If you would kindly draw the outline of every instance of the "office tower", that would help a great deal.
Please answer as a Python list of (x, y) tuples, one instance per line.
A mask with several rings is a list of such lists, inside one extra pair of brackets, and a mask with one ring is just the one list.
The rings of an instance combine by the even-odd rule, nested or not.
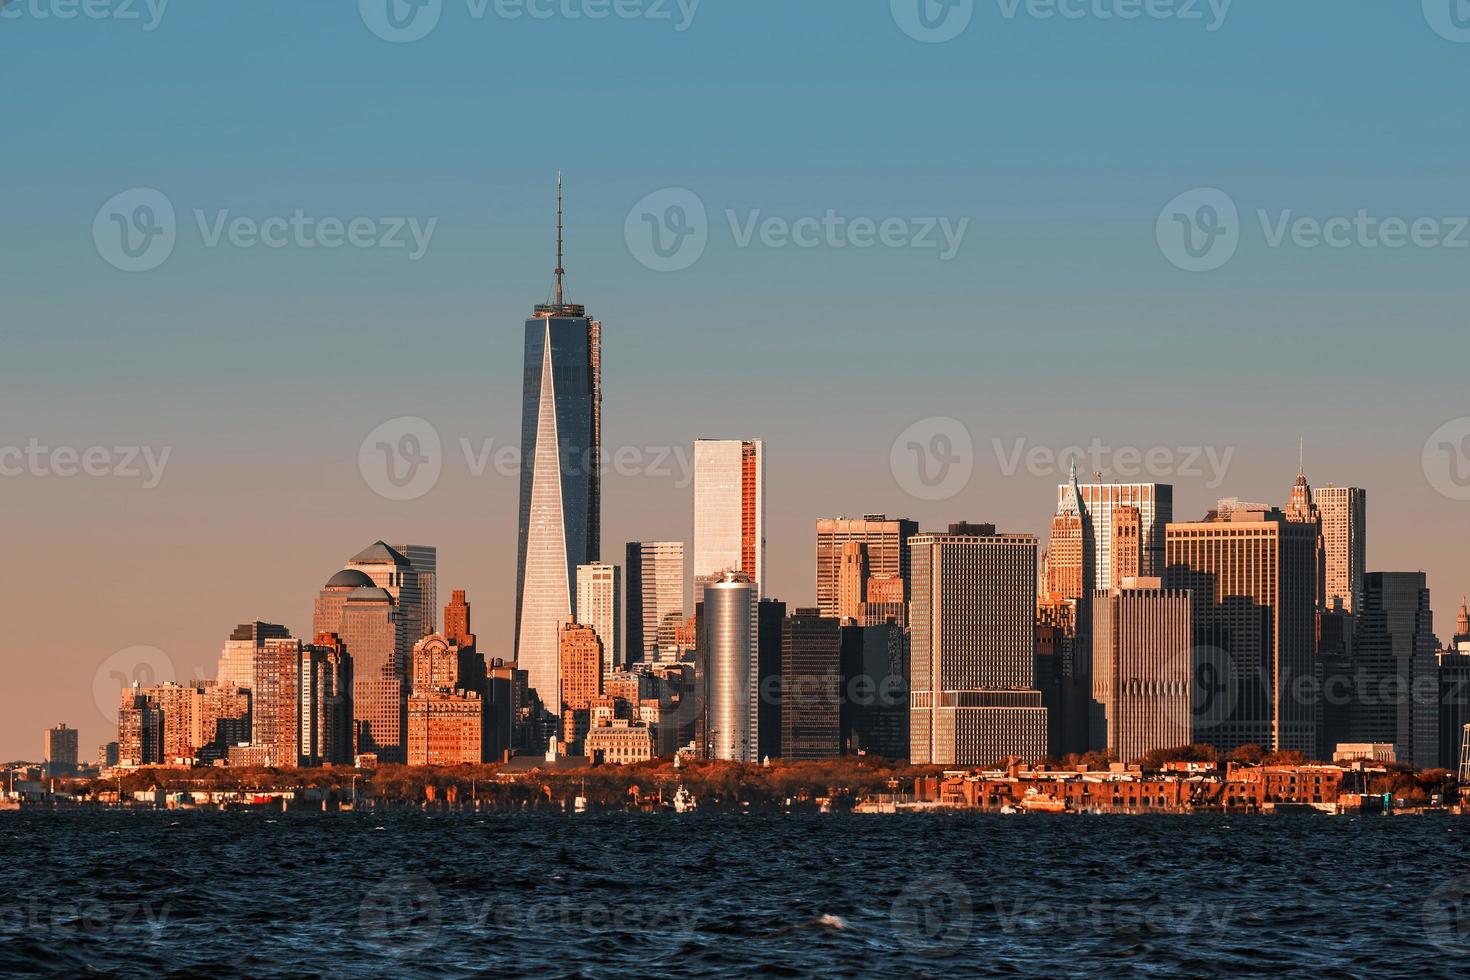
[[(1157, 577), (1162, 574), (1165, 557), (1165, 528), (1173, 519), (1173, 485), (1156, 483), (1128, 484), (1097, 483), (1078, 485), (1083, 504), (1090, 517), (1095, 545), (1093, 582), (1111, 584), (1114, 580), (1112, 561), (1113, 521), (1118, 507), (1136, 508), (1139, 512), (1140, 530), (1140, 575)], [(1059, 507), (1073, 490), (1069, 482), (1058, 486), (1058, 501)]]
[(354, 755), (376, 755), (381, 762), (402, 763), (406, 761), (404, 742), (407, 700), (407, 671), (403, 646), (404, 628), (394, 598), (386, 589), (378, 587), (360, 587), (348, 594), (342, 605), (340, 631), (335, 631), (352, 662), (352, 691)]
[(1353, 653), (1357, 684), (1351, 709), (1353, 742), (1395, 743), (1398, 761), (1424, 769), (1439, 765), (1438, 643), (1434, 636), (1430, 594), (1423, 572), (1366, 573), (1362, 605), (1358, 613)]
[[(910, 581), (908, 539), (919, 531), (917, 522), (906, 519), (889, 519), (885, 514), (871, 514), (859, 519), (837, 518), (820, 519), (816, 523), (816, 605), (823, 616), (842, 616), (839, 609), (844, 547), (850, 544), (860, 545), (865, 566), (861, 587), (864, 597), (872, 590), (868, 579), (900, 580), (904, 603), (909, 598), (908, 585)], [(886, 594), (891, 597), (893, 586), (888, 585)], [(876, 601), (869, 598), (860, 601)]]
[(330, 577), (316, 597), (313, 615), (313, 635), (327, 634), (340, 635), (343, 609), (348, 597), (358, 588), (375, 588), (376, 584), (365, 572), (354, 568), (344, 568)]
[(528, 747), (531, 743), (522, 715), (530, 708), (524, 701), (528, 686), (525, 673), (502, 659), (495, 659), (487, 664), (484, 731), (485, 735), (485, 760), (491, 762), (502, 761), (518, 747)]
[(285, 626), (256, 621), (238, 626), (231, 634), (224, 647), (219, 663), (217, 678), (220, 685), (251, 688), (255, 681), (255, 658), (267, 639), (290, 637), (290, 631)]
[(1112, 753), (1115, 760), (1131, 764), (1152, 751), (1209, 741), (1208, 718), (1196, 714), (1192, 597), (1187, 591), (1165, 590), (1158, 578), (1127, 579), (1121, 586), (1096, 592), (1092, 607), (1092, 681), (1100, 731), (1097, 743)]
[(1047, 563), (1047, 594), (1067, 599), (1084, 600), (1091, 595), (1096, 567), (1094, 552), (1096, 546), (1092, 522), (1078, 482), (1075, 459), (1071, 464), (1069, 483), (1053, 518)]
[(622, 570), (615, 565), (598, 562), (579, 566), (577, 570), (577, 622), (593, 627), (602, 644), (605, 668), (609, 672), (623, 669), (627, 666), (622, 654), (622, 626), (621, 621), (622, 599)]
[(905, 661), (906, 644), (903, 627), (892, 621), (862, 626), (842, 627), (843, 735), (844, 751), (849, 754), (863, 754), (895, 760), (909, 758), (908, 668)]
[(516, 659), (545, 704), (558, 711), (559, 629), (575, 613), (576, 566), (600, 561), (601, 357), (601, 322), (588, 317), (583, 306), (565, 302), (562, 257), (561, 189), (559, 177), (557, 252), (554, 302), (537, 306), (525, 325), (519, 527), (516, 605)]
[(877, 625), (892, 622), (901, 627), (907, 627), (907, 582), (898, 576), (886, 577), (870, 576), (867, 581), (866, 601), (862, 605), (861, 625)]
[(708, 693), (706, 734), (711, 759), (755, 762), (759, 746), (759, 610), (758, 587), (743, 572), (726, 570), (718, 580), (706, 584), (703, 593), (703, 617), (700, 646)]
[[(418, 635), (428, 635), (438, 631), (437, 618), (438, 614), (437, 595), (437, 547), (418, 545), (392, 545), (392, 549), (407, 559), (415, 572), (419, 597), (418, 610)], [(410, 638), (416, 641), (417, 635)]]
[(1226, 752), (1247, 744), (1259, 744), (1273, 751), (1295, 750), (1311, 756), (1317, 749), (1318, 698), (1314, 694), (1316, 636), (1315, 601), (1317, 534), (1313, 525), (1288, 521), (1278, 508), (1224, 501), (1202, 521), (1167, 526), (1166, 588), (1193, 592), (1195, 644), (1213, 664), (1222, 690), (1211, 692), (1212, 720), (1210, 744)]
[(1438, 652), (1438, 715), (1439, 733), (1438, 737), (1439, 757), (1438, 767), (1455, 771), (1459, 765), (1463, 731), (1470, 722), (1470, 639), (1457, 640), (1455, 647)]
[(450, 603), (445, 607), (445, 621), (444, 636), (447, 641), (462, 648), (475, 649), (477, 644), (476, 637), (472, 630), (471, 605), (467, 600), (465, 590), (453, 590)]
[(78, 731), (67, 727), (64, 723), (47, 730), (44, 737), (44, 771), (50, 776), (73, 774), (78, 768)]
[(1080, 600), (1045, 595), (1037, 598), (1035, 684), (1042, 694), (1042, 702), (1048, 713), (1048, 756), (1059, 759), (1070, 753), (1081, 753), (1090, 750), (1089, 732), (1090, 687), (1085, 687), (1091, 666), (1078, 664), (1077, 619)]
[(1119, 588), (1124, 580), (1142, 577), (1142, 521), (1140, 508), (1125, 505), (1114, 508), (1112, 523), (1112, 580), (1107, 583), (1097, 583), (1098, 588)]
[(1359, 608), (1362, 592), (1362, 578), (1366, 568), (1366, 491), (1360, 488), (1329, 485), (1316, 491), (1316, 503), (1320, 512), (1324, 557), (1324, 602), (1327, 609), (1339, 605), (1348, 612), (1355, 612)]
[(757, 620), (757, 687), (758, 693), (757, 726), (757, 759), (780, 758), (783, 753), (782, 737), (783, 733), (782, 711), (783, 633), (787, 612), (787, 603), (775, 599), (761, 598), (758, 603)]
[(913, 764), (987, 766), (1012, 756), (1035, 762), (1047, 755), (1047, 713), (1034, 682), (1038, 539), (1028, 535), (919, 534), (910, 539), (914, 597), (911, 604), (910, 754)]
[(280, 767), (297, 766), (300, 756), (299, 677), (303, 644), (297, 639), (276, 637), (265, 640), (256, 655), (254, 678), (251, 688), (251, 744), (264, 749), (268, 765)]
[(485, 678), (484, 659), (471, 647), (461, 646), (442, 634), (432, 634), (415, 644), (410, 659), (410, 690), (415, 691), (454, 689), (481, 691)]
[(298, 693), (298, 716), (300, 723), (300, 752), (302, 765), (313, 767), (325, 765), (350, 765), (353, 761), (353, 740), (351, 659), (336, 634), (319, 634), (312, 645), (305, 645), (301, 648)]
[(394, 602), (396, 618), (403, 634), (400, 641), (406, 661), (407, 652), (417, 640), (428, 633), (422, 618), (423, 604), (417, 569), (406, 556), (379, 540), (349, 560), (347, 569), (360, 571), (371, 579), (373, 585), (388, 592)]
[(1325, 561), (1322, 516), (1314, 500), (1312, 490), (1304, 471), (1304, 460), (1299, 460), (1299, 472), (1291, 491), (1284, 513), (1288, 521), (1311, 525), (1315, 530), (1317, 538), (1315, 564), (1316, 583), (1314, 596), (1317, 608), (1325, 608)]
[(818, 609), (798, 609), (783, 622), (781, 690), (782, 746), (783, 758), (795, 761), (832, 759), (842, 755), (842, 627), (838, 618), (821, 616)]
[(163, 719), (161, 710), (141, 689), (137, 682), (130, 688), (126, 688), (121, 692), (118, 719), (118, 764), (126, 768), (165, 763), (163, 739)]
[(680, 542), (629, 542), (626, 546), (626, 586), (627, 592), (626, 663), (671, 662), (678, 659), (680, 648), (677, 635), (685, 620), (685, 577), (684, 544)]
[(444, 766), (481, 764), (484, 760), (484, 740), (485, 702), (477, 691), (449, 690), (414, 691), (408, 699), (407, 764), (411, 766)]
[(593, 701), (602, 696), (605, 658), (604, 649), (595, 629), (588, 625), (566, 622), (559, 631), (559, 707), (558, 716), (562, 721), (563, 738), (569, 746), (579, 746), (590, 724), (590, 711)]
[(725, 571), (741, 571), (758, 587), (763, 583), (765, 574), (764, 507), (764, 450), (762, 441), (720, 440), (702, 439), (696, 441), (694, 449), (694, 512), (693, 577), (696, 596), (702, 595), (705, 586), (720, 579)]
[(865, 598), (865, 588), (869, 575), (864, 543), (850, 540), (842, 545), (838, 578), (838, 597), (835, 618), (845, 622), (859, 623), (863, 617)]

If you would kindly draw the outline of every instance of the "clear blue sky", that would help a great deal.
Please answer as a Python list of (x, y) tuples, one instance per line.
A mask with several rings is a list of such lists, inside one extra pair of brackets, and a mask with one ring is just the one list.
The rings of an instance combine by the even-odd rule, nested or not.
[[(468, 587), (493, 655), (508, 655), (514, 559), (515, 481), (467, 475), (457, 440), (518, 441), (521, 320), (549, 291), (553, 173), (567, 173), (571, 292), (607, 322), (607, 431), (611, 445), (684, 445), (700, 434), (763, 437), (770, 443), (772, 592), (799, 603), (811, 599), (811, 520), (829, 513), (907, 512), (931, 526), (965, 517), (1041, 534), (1058, 474), (999, 473), (990, 440), (1058, 448), (1098, 438), (1115, 445), (1236, 447), (1224, 486), (1178, 477), (1181, 516), (1195, 516), (1218, 495), (1284, 500), (1303, 435), (1313, 481), (1366, 484), (1373, 494), (1372, 566), (1429, 569), (1443, 635), (1455, 596), (1468, 587), (1466, 505), (1435, 492), (1419, 467), (1425, 437), (1465, 407), (1468, 249), (1269, 248), (1255, 215), (1450, 217), (1470, 213), (1469, 46), (1438, 35), (1415, 0), (1237, 0), (1214, 32), (1202, 21), (1037, 18), (1003, 0), (977, 0), (969, 29), (948, 43), (920, 43), (899, 29), (887, 0), (703, 0), (686, 31), (666, 20), (508, 19), (448, 0), (428, 37), (401, 45), (375, 37), (351, 0), (168, 3), (154, 31), (142, 20), (39, 19), (57, 0), (13, 0), (0, 20), (5, 180), (0, 195), (0, 443), (173, 446), (163, 485), (25, 477), (0, 479), (18, 573), (6, 579), (4, 662), (32, 665), (0, 697), (0, 756), (37, 755), (41, 728), (61, 718), (82, 726), (85, 755), (107, 730), (92, 699), (93, 672), (116, 650), (142, 643), (165, 649), (181, 673), (212, 665), (230, 625), (260, 615), (306, 630), (313, 591), (342, 561), (379, 536), (443, 546), (444, 587)], [(261, 219), (301, 209), (312, 216), (438, 219), (421, 261), (392, 250), (204, 247), (193, 211)], [(724, 213), (971, 221), (959, 253), (945, 263), (932, 250), (737, 247)], [(429, 418), (448, 445), (444, 478), (430, 495), (402, 504), (372, 494), (357, 471), (358, 444), (373, 426), (403, 414)], [(957, 497), (935, 503), (906, 496), (888, 469), (889, 446), (906, 425), (934, 415), (962, 419), (979, 450), (975, 477)], [(1154, 234), (1165, 201), (1199, 186), (1225, 189), (1243, 216), (1238, 253), (1221, 270), (1193, 275), (1166, 262)], [(92, 224), (105, 200), (137, 186), (161, 190), (179, 212), (178, 245), (159, 269), (128, 275), (99, 257)], [(643, 196), (670, 186), (693, 190), (711, 215), (708, 251), (686, 271), (651, 272), (625, 246), (624, 219)], [(659, 479), (610, 480), (605, 552), (633, 537), (688, 537), (688, 492)]]

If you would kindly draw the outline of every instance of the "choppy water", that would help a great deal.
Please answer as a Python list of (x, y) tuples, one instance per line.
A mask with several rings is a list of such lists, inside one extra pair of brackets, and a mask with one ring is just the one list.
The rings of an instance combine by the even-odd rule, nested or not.
[(903, 975), (1246, 974), (1467, 975), (1470, 963), (1470, 823), (1445, 819), (1262, 817), (547, 815), (524, 816), (308, 815), (110, 813), (78, 815), (0, 814), (0, 973), (166, 975), (466, 975), (534, 972), (555, 975)]

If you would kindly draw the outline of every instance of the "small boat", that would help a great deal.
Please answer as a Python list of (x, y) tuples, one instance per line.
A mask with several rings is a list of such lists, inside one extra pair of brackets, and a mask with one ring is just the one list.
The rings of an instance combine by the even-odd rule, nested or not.
[(582, 813), (586, 812), (588, 805), (588, 801), (586, 797), (580, 794), (575, 797), (573, 806), (575, 813)]
[(697, 799), (682, 783), (673, 798), (673, 809), (678, 813), (694, 812), (697, 808)]
[(1034, 787), (1028, 789), (1020, 802), (1021, 808), (1027, 812), (1064, 812), (1068, 809), (1066, 802), (1050, 793), (1039, 791)]

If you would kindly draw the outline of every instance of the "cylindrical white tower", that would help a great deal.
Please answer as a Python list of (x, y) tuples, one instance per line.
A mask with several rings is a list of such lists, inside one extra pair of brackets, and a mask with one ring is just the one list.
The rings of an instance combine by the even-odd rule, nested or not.
[(704, 593), (705, 638), (704, 665), (708, 680), (708, 735), (712, 758), (746, 762), (755, 761), (758, 742), (758, 588), (744, 573), (725, 571), (718, 579), (706, 586)]

